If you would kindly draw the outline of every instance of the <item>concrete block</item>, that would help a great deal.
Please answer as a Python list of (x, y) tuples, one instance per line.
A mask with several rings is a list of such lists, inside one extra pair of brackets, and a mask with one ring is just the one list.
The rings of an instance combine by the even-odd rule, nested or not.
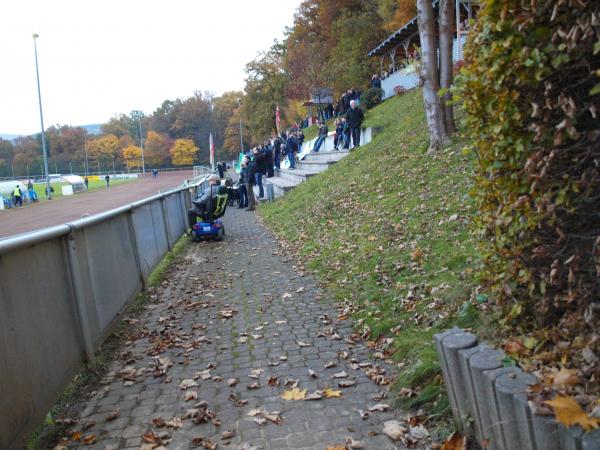
[(532, 422), (534, 434), (535, 445), (538, 450), (562, 450), (561, 447), (560, 430), (558, 424), (554, 419), (554, 417), (548, 416), (540, 416), (532, 413)]
[(592, 432), (586, 433), (582, 438), (582, 445), (581, 450), (596, 450), (600, 449), (600, 428)]
[(478, 441), (483, 441), (482, 432), (480, 427), (481, 421), (474, 389), (474, 384), (471, 377), (470, 364), (469, 359), (476, 353), (489, 349), (489, 347), (484, 344), (480, 344), (475, 347), (459, 351), (459, 360), (461, 368), (462, 379), (465, 386), (467, 403), (466, 408), (473, 421), (466, 422), (468, 425), (465, 434), (474, 435)]
[(482, 447), (492, 450), (500, 450), (494, 441), (493, 428), (493, 418), (491, 411), (495, 407), (493, 398), (488, 397), (489, 392), (486, 388), (486, 382), (485, 373), (489, 371), (503, 367), (504, 352), (498, 350), (486, 348), (480, 352), (473, 354), (469, 360), (470, 364), (470, 368), (471, 378), (475, 395), (475, 401), (478, 409), (480, 421), (479, 426), (483, 439), (479, 442)]
[(509, 450), (516, 447), (508, 445), (502, 433), (501, 427), (502, 421), (501, 423), (498, 401), (496, 391), (495, 383), (499, 376), (514, 375), (522, 370), (513, 366), (508, 367), (503, 367), (485, 372), (484, 375), (486, 381), (483, 387), (486, 394), (487, 407), (491, 420), (493, 438), (490, 442), (492, 447), (496, 447), (500, 450)]
[(533, 414), (528, 403), (527, 395), (523, 393), (518, 393), (513, 395), (513, 405), (515, 414), (515, 418), (520, 440), (524, 450), (538, 450), (535, 443), (535, 437), (533, 421)]
[(464, 423), (466, 422), (465, 418), (471, 413), (468, 407), (467, 393), (461, 371), (458, 351), (472, 347), (477, 344), (477, 338), (473, 334), (464, 332), (452, 333), (444, 337), (442, 341), (442, 347), (448, 373), (447, 385), (450, 383), (456, 403), (456, 413), (454, 416), (459, 422), (457, 425), (462, 428)]
[(455, 393), (450, 382), (450, 375), (442, 344), (444, 338), (452, 334), (461, 333), (461, 329), (457, 327), (455, 327), (438, 334), (434, 335), (434, 341), (437, 354), (439, 359), (443, 377), (446, 382), (445, 383), (451, 409), (457, 422), (459, 422), (459, 412)]
[[(524, 450), (536, 450), (533, 446), (533, 431), (531, 423), (530, 411), (527, 403), (526, 392), (528, 386), (537, 382), (535, 376), (525, 373), (518, 368), (515, 372), (503, 374), (496, 378), (495, 385), (496, 404), (498, 409), (498, 413), (503, 442), (506, 449), (518, 448)], [(515, 396), (520, 396), (523, 402), (523, 410), (520, 415), (517, 410), (518, 406), (515, 400)]]
[(582, 438), (584, 434), (584, 430), (580, 427), (566, 427), (562, 425), (559, 425), (560, 435), (560, 446), (561, 450), (582, 450)]

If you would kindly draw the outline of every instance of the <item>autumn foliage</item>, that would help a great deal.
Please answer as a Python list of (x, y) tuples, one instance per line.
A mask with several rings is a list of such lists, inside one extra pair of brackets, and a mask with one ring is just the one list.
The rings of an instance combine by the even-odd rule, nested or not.
[(600, 2), (570, 0), (556, 1), (505, 0), (484, 3), (466, 50), (459, 91), (467, 114), (466, 129), (478, 162), (473, 193), (480, 205), (476, 224), (483, 238), (481, 249), (485, 265), (483, 275), (506, 309), (508, 322), (512, 321), (524, 330), (554, 325), (557, 333), (547, 333), (546, 340), (566, 346), (563, 353), (572, 353), (569, 363), (582, 364), (580, 350), (587, 345), (598, 346), (585, 338), (598, 331), (598, 295), (600, 291), (600, 182), (600, 129), (598, 125), (600, 102)]

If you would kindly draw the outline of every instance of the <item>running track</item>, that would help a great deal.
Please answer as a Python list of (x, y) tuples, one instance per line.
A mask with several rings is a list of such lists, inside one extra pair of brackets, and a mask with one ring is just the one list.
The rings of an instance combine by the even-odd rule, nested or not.
[(155, 195), (161, 190), (177, 187), (185, 180), (192, 177), (192, 171), (183, 171), (168, 173), (160, 173), (158, 179), (153, 179), (151, 174), (147, 174), (146, 178), (131, 182), (113, 186), (108, 189), (102, 188), (68, 197), (61, 197), (51, 201), (43, 201), (20, 209), (0, 210), (0, 239), (52, 226), (58, 225), (78, 219), (87, 214), (92, 215), (112, 209)]

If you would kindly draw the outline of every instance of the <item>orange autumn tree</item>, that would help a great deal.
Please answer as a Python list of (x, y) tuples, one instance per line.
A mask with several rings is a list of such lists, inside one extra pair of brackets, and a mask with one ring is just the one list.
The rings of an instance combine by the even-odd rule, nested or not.
[(122, 150), (122, 157), (128, 169), (136, 168), (141, 165), (141, 158), (142, 150), (139, 146), (129, 145)]

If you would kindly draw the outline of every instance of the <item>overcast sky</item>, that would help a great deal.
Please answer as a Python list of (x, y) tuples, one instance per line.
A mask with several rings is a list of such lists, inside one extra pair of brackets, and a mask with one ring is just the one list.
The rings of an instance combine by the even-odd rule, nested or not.
[(210, 91), (218, 95), (229, 90), (241, 89), (244, 84), (244, 65), (255, 57), (258, 51), (267, 49), (275, 38), (282, 39), (284, 26), (291, 26), (294, 13), (301, 0), (107, 0), (96, 2), (85, 0), (4, 0), (0, 5), (0, 133), (25, 134), (39, 132), (40, 126), (35, 75), (35, 63), (32, 33), (40, 34), (37, 42), (45, 126), (56, 124), (80, 125), (105, 122), (113, 115), (137, 109), (150, 113), (165, 100), (191, 96), (195, 90)]

